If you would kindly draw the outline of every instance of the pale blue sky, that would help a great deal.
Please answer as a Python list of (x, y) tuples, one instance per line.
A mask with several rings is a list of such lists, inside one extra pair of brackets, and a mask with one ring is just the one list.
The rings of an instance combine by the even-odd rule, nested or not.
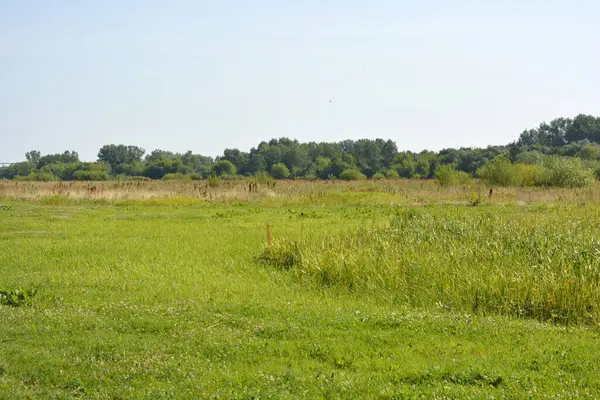
[(84, 160), (95, 160), (98, 149), (108, 143), (142, 145), (148, 152), (157, 148), (216, 156), (225, 148), (236, 147), (246, 151), (260, 141), (283, 136), (306, 141), (328, 141), (379, 137), (396, 141), (400, 149), (416, 150), (509, 143), (524, 129), (559, 116), (572, 117), (579, 113), (600, 114), (600, 3), (595, 0), (552, 1), (512, 0), (489, 2), (470, 0), (440, 1), (344, 0), (287, 2), (271, 0), (240, 1), (160, 0), (0, 0), (0, 161), (22, 160), (26, 151), (37, 148), (44, 154), (76, 149)]

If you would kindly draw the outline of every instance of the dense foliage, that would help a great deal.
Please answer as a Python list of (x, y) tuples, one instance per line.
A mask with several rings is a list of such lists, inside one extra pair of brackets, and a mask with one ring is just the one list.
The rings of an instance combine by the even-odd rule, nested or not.
[(61, 154), (42, 155), (36, 149), (26, 153), (26, 160), (0, 169), (0, 178), (27, 180), (103, 180), (114, 178), (144, 177), (154, 179), (175, 179), (179, 177), (202, 179), (215, 175), (225, 177), (268, 174), (277, 179), (356, 179), (437, 178), (441, 184), (454, 184), (463, 182), (470, 177), (477, 177), (492, 185), (506, 186), (519, 185), (586, 186), (594, 176), (600, 176), (600, 117), (581, 114), (572, 119), (559, 118), (522, 132), (518, 140), (507, 145), (476, 148), (444, 149), (438, 152), (424, 151), (418, 153), (407, 151), (399, 152), (396, 144), (391, 140), (375, 139), (345, 140), (337, 143), (317, 142), (302, 143), (288, 138), (272, 139), (268, 142), (263, 141), (246, 153), (237, 149), (225, 149), (222, 156), (215, 158), (189, 152), (182, 154), (157, 149), (148, 154), (140, 146), (106, 145), (100, 149), (95, 163), (81, 162), (77, 153), (69, 150)]

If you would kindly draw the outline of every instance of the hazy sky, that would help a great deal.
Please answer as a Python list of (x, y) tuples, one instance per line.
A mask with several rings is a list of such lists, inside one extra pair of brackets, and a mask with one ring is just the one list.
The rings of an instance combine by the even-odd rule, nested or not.
[(173, 0), (0, 0), (0, 161), (22, 160), (26, 151), (37, 148), (44, 154), (76, 149), (84, 160), (93, 160), (102, 144), (134, 144), (145, 148), (218, 155), (224, 148), (236, 147), (246, 151), (263, 140), (284, 136), (304, 141), (329, 141), (378, 137), (395, 140), (400, 149), (416, 150), (509, 143), (524, 129), (559, 116), (572, 117), (579, 113), (600, 114), (600, 3), (596, 0), (513, 0), (497, 1), (305, 0), (296, 2), (276, 0), (233, 1)]

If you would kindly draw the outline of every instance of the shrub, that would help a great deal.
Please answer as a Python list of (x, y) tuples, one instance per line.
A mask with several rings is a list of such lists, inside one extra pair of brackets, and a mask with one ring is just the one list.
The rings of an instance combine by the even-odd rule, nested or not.
[(105, 171), (93, 171), (83, 170), (79, 170), (74, 172), (73, 179), (80, 181), (102, 181), (109, 180), (109, 174)]
[(8, 306), (17, 307), (29, 303), (32, 299), (36, 295), (37, 291), (36, 289), (26, 289), (6, 290), (0, 289), (0, 305), (4, 305)]
[(581, 149), (577, 154), (577, 156), (583, 159), (588, 160), (596, 160), (600, 158), (600, 146), (595, 143), (593, 144), (586, 145), (581, 148)]
[(271, 176), (276, 179), (285, 179), (289, 177), (290, 176), (290, 172), (286, 165), (282, 163), (278, 163), (271, 166)]
[(60, 181), (60, 178), (48, 172), (31, 172), (29, 175), (25, 176), (15, 176), (14, 180), (25, 181), (39, 181), (43, 182), (56, 181)]
[(496, 157), (477, 170), (477, 175), (485, 182), (490, 185), (505, 186), (514, 186), (520, 184), (518, 170), (504, 154)]
[(213, 165), (212, 169), (213, 173), (214, 173), (219, 176), (227, 175), (232, 176), (232, 175), (236, 175), (237, 171), (237, 170), (234, 164), (228, 160), (220, 160)]
[(146, 177), (154, 179), (162, 179), (166, 174), (179, 172), (183, 169), (183, 165), (181, 159), (166, 158), (161, 159), (151, 163), (147, 166), (144, 173)]
[(48, 164), (41, 168), (39, 172), (51, 174), (58, 177), (62, 180), (70, 180), (74, 179), (74, 174), (78, 169), (82, 169), (82, 165), (78, 162), (70, 163), (57, 162), (55, 163)]
[(181, 180), (190, 179), (192, 178), (188, 175), (185, 175), (181, 173), (169, 173), (162, 177), (163, 180)]
[(456, 170), (454, 166), (450, 164), (446, 164), (438, 167), (435, 172), (434, 176), (437, 182), (442, 186), (446, 186), (451, 185), (455, 183), (455, 176)]
[(416, 168), (417, 164), (410, 158), (409, 158), (402, 160), (401, 164), (396, 164), (394, 167), (400, 176), (404, 178), (412, 178), (416, 172)]
[(436, 180), (441, 186), (445, 186), (459, 184), (467, 184), (471, 180), (471, 176), (467, 173), (463, 171), (457, 171), (453, 164), (444, 164), (437, 168), (434, 175)]
[(463, 185), (468, 184), (472, 181), (472, 176), (466, 172), (458, 170), (455, 173), (455, 178), (456, 184)]
[(594, 172), (590, 169), (586, 167), (580, 159), (569, 157), (564, 157), (552, 156), (547, 159), (545, 163), (545, 167), (544, 171), (538, 179), (538, 184), (544, 186), (571, 187), (571, 188), (588, 186), (594, 179)]
[(141, 176), (131, 176), (127, 178), (129, 179), (127, 180), (132, 181), (141, 182), (139, 181), (147, 182), (152, 180), (152, 179), (147, 177)]
[(18, 176), (24, 177), (29, 175), (34, 170), (34, 166), (28, 162), (20, 162), (11, 164), (7, 167), (0, 169), (0, 171), (2, 174), (2, 178), (11, 179), (15, 178)]
[(208, 186), (213, 188), (216, 187), (220, 186), (221, 180), (218, 176), (214, 175), (211, 176), (207, 178), (207, 182)]
[(477, 170), (477, 175), (485, 182), (490, 185), (505, 186), (533, 186), (537, 184), (546, 169), (542, 166), (535, 163), (543, 161), (547, 157), (536, 152), (524, 153), (518, 155), (528, 154), (528, 157), (516, 157), (528, 163), (511, 163), (505, 155), (501, 155), (488, 162), (484, 166)]
[(535, 186), (544, 172), (545, 168), (543, 166), (539, 165), (515, 164), (514, 166), (518, 179), (519, 184), (525, 186)]
[(519, 153), (516, 157), (515, 162), (519, 164), (542, 165), (547, 157), (546, 155), (537, 151), (529, 151), (527, 152)]
[(386, 177), (383, 172), (379, 172), (375, 174), (371, 177), (371, 179), (376, 180), (382, 180), (386, 178)]
[(118, 172), (122, 173), (129, 176), (141, 176), (143, 175), (145, 170), (144, 165), (142, 162), (137, 161), (130, 164), (121, 164), (118, 169)]
[(397, 179), (400, 177), (398, 173), (395, 169), (389, 169), (386, 173), (386, 178), (391, 179)]
[(265, 246), (263, 252), (255, 259), (260, 263), (266, 264), (281, 270), (289, 270), (298, 266), (301, 265), (302, 258), (301, 245), (297, 242), (289, 240), (281, 240), (283, 241), (276, 242), (270, 246), (269, 245)]
[(263, 184), (271, 184), (273, 183), (273, 179), (267, 172), (263, 171), (255, 174), (253, 178), (256, 183)]
[(359, 170), (355, 169), (345, 169), (340, 175), (341, 180), (351, 181), (364, 179), (365, 177)]

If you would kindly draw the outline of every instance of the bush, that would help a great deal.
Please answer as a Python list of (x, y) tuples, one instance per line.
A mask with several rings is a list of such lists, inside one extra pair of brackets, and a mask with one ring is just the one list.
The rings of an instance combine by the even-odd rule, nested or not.
[(221, 179), (217, 176), (215, 175), (213, 175), (207, 178), (207, 183), (209, 187), (214, 188), (220, 186), (221, 182)]
[(462, 185), (469, 184), (472, 180), (472, 176), (468, 173), (463, 171), (457, 170), (455, 173), (455, 180), (456, 184)]
[(434, 175), (437, 182), (442, 186), (446, 186), (460, 184), (465, 184), (469, 183), (471, 179), (470, 175), (463, 171), (457, 171), (453, 164), (444, 164), (437, 168)]
[(41, 173), (46, 173), (57, 176), (62, 180), (73, 180), (75, 172), (79, 169), (83, 169), (81, 164), (77, 162), (73, 163), (66, 163), (58, 162), (54, 163), (48, 164), (41, 168)]
[[(485, 182), (490, 185), (505, 186), (532, 186), (537, 185), (546, 168), (536, 163), (543, 161), (546, 157), (540, 153), (534, 152), (520, 154), (517, 158), (527, 163), (511, 163), (505, 155), (500, 155), (487, 163), (477, 171), (478, 176)], [(519, 157), (523, 154), (528, 154), (527, 157)]]
[(516, 173), (518, 177), (519, 184), (523, 186), (535, 186), (544, 172), (545, 168), (539, 165), (515, 164), (514, 166)]
[(79, 170), (74, 172), (73, 179), (80, 181), (105, 181), (110, 179), (109, 174), (105, 171), (97, 171)]
[(212, 170), (217, 176), (230, 175), (228, 176), (236, 175), (237, 171), (235, 165), (228, 160), (220, 160), (213, 165)]
[(397, 179), (400, 177), (398, 173), (395, 169), (389, 169), (386, 173), (386, 178), (391, 179)]
[(416, 172), (416, 163), (411, 159), (407, 159), (409, 158), (403, 160), (400, 164), (396, 164), (393, 168), (398, 172), (399, 176), (403, 177), (404, 178), (412, 178)]
[(382, 180), (386, 178), (386, 176), (381, 172), (379, 172), (375, 174), (371, 177), (371, 179), (376, 180)]
[(289, 177), (290, 176), (290, 172), (286, 165), (282, 163), (278, 163), (271, 166), (271, 176), (276, 179), (285, 179)]
[(147, 177), (141, 176), (131, 176), (126, 179), (130, 181), (141, 182), (147, 182), (152, 181), (152, 179)]
[(491, 185), (508, 186), (518, 185), (533, 186), (582, 187), (589, 185), (594, 179), (594, 169), (585, 165), (583, 161), (577, 158), (553, 156), (549, 157), (541, 157), (531, 154), (527, 157), (517, 157), (521, 160), (530, 162), (543, 160), (543, 165), (525, 164), (513, 164), (504, 157), (500, 156), (489, 162), (477, 171), (477, 173), (483, 181)]
[(519, 153), (516, 157), (515, 162), (519, 164), (542, 165), (548, 156), (540, 152), (536, 151), (529, 151), (527, 152)]
[(496, 157), (477, 170), (477, 175), (485, 182), (489, 185), (500, 186), (515, 186), (521, 184), (518, 169), (504, 154)]
[(117, 170), (112, 172), (119, 172), (119, 174), (124, 174), (128, 176), (141, 176), (143, 175), (145, 170), (144, 165), (142, 162), (137, 161), (130, 164), (121, 164)]
[(162, 177), (163, 180), (181, 180), (190, 179), (192, 178), (188, 175), (185, 175), (181, 173), (169, 173)]
[(18, 176), (23, 177), (29, 176), (28, 175), (33, 172), (34, 168), (33, 164), (26, 162), (20, 162), (18, 163), (10, 164), (9, 166), (1, 169), (0, 170), (2, 174), (1, 178), (12, 179)]
[(352, 181), (364, 179), (365, 179), (365, 177), (359, 170), (355, 169), (345, 169), (340, 175), (341, 180)]
[(543, 186), (571, 187), (569, 188), (588, 186), (594, 179), (594, 171), (586, 167), (582, 161), (576, 158), (552, 156), (548, 158), (544, 165), (545, 169), (539, 178), (537, 184)]
[(168, 158), (164, 158), (153, 162), (149, 164), (146, 168), (144, 172), (145, 176), (154, 179), (162, 179), (166, 174), (173, 173), (178, 173), (183, 169), (183, 165), (181, 159)]
[(31, 172), (29, 175), (25, 176), (15, 176), (14, 178), (15, 180), (24, 181), (40, 181), (44, 182), (55, 181), (60, 181), (60, 178), (50, 173), (46, 172)]
[(36, 289), (24, 289), (8, 290), (0, 289), (0, 305), (16, 307), (29, 303), (32, 299), (36, 295), (37, 291)]

